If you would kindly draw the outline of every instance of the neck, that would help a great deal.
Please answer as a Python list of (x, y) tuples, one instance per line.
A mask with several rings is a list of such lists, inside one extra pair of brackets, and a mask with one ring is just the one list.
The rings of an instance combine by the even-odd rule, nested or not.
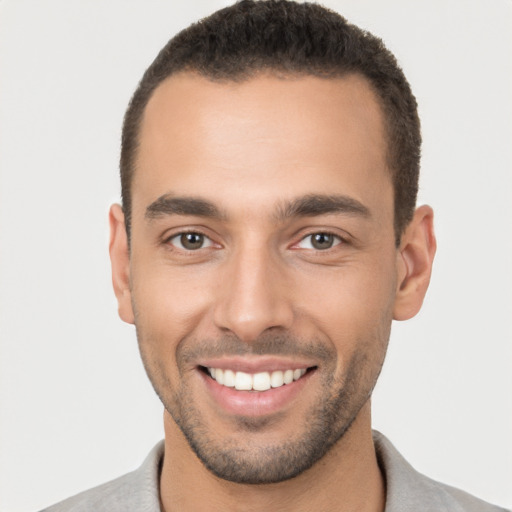
[(385, 495), (384, 481), (378, 466), (371, 433), (370, 402), (362, 409), (350, 428), (322, 459), (311, 468), (294, 478), (280, 483), (260, 485), (238, 484), (220, 479), (207, 470), (192, 451), (182, 433), (166, 412), (164, 417), (165, 433), (165, 453), (160, 482), (161, 507), (164, 512), (181, 511), (185, 512), (207, 509), (213, 512), (236, 511), (266, 512), (273, 510), (300, 512), (314, 510), (344, 512), (352, 511), (365, 512), (380, 512), (384, 511)]

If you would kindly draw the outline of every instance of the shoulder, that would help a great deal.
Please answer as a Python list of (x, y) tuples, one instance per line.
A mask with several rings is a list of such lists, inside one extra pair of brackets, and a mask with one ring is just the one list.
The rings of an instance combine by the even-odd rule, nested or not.
[(128, 509), (127, 506), (130, 500), (129, 495), (133, 485), (133, 473), (129, 473), (121, 477), (88, 490), (80, 493), (41, 511), (44, 512), (82, 512), (95, 511), (99, 512), (114, 511)]
[(136, 470), (123, 476), (78, 494), (43, 510), (42, 512), (119, 512), (139, 511), (160, 512), (159, 497), (159, 479), (160, 465), (163, 455), (163, 442), (159, 442), (153, 449), (140, 467)]
[(424, 512), (507, 512), (506, 509), (490, 504), (463, 491), (433, 480), (418, 472), (405, 460), (388, 439), (378, 432), (374, 432), (374, 442), (379, 463), (386, 480), (387, 495), (385, 512), (416, 512), (420, 510)]

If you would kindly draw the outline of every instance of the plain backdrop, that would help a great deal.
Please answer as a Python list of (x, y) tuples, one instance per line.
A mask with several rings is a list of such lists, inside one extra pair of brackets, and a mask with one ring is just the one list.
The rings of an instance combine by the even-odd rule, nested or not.
[[(162, 408), (148, 382), (140, 362), (133, 328), (119, 321), (111, 285), (107, 245), (107, 213), (110, 202), (119, 201), (118, 160), (121, 122), (125, 107), (141, 75), (161, 47), (179, 29), (229, 3), (223, 0), (179, 1), (2, 0), (0, 10), (0, 510), (14, 512), (35, 510), (136, 468), (162, 435)], [(402, 64), (420, 104), (424, 138), (420, 200), (435, 207), (439, 247), (431, 287), (422, 312), (414, 320), (394, 325), (387, 362), (374, 396), (374, 423), (419, 471), (504, 506), (512, 507), (512, 149), (512, 2), (508, 0), (328, 0), (324, 3), (382, 38)]]

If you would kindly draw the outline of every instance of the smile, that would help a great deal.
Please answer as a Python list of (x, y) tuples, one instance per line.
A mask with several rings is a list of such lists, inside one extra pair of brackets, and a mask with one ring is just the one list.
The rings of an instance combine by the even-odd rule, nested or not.
[(208, 367), (207, 370), (211, 377), (220, 385), (242, 391), (266, 391), (272, 388), (278, 388), (298, 380), (303, 377), (307, 370), (303, 368), (299, 369), (288, 369), (283, 371), (279, 370), (270, 372), (249, 373), (227, 369), (215, 368)]
[(209, 361), (197, 366), (197, 375), (201, 377), (208, 401), (218, 413), (246, 417), (256, 417), (267, 416), (288, 409), (298, 399), (307, 400), (307, 389), (311, 388), (311, 383), (318, 380), (314, 377), (319, 367), (307, 361), (288, 361), (273, 357), (249, 359), (232, 357)]

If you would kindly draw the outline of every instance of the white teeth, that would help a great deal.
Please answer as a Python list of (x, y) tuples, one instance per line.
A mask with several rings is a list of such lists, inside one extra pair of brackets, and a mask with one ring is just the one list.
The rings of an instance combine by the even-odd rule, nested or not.
[(248, 391), (252, 390), (257, 391), (265, 391), (271, 388), (277, 388), (290, 383), (301, 378), (306, 373), (306, 369), (289, 369), (284, 371), (262, 372), (254, 374), (238, 371), (236, 372), (230, 369), (208, 368), (209, 374), (220, 384), (229, 387), (233, 387), (238, 390), (243, 390)]
[[(247, 373), (238, 371), (235, 375), (235, 389), (240, 390), (251, 390), (253, 385), (253, 379), (251, 375)], [(220, 382), (216, 379), (220, 384)]]
[[(252, 385), (252, 389), (259, 391), (263, 391), (267, 390), (271, 388), (271, 375), (267, 372), (262, 372), (253, 375), (252, 380), (253, 380)], [(275, 373), (277, 372), (272, 372)]]
[(223, 374), (224, 380), (223, 385), (229, 387), (235, 387), (235, 373), (231, 370), (228, 369), (224, 370), (224, 376)]
[(284, 376), (282, 371), (273, 371), (270, 377), (270, 382), (272, 387), (274, 388), (281, 387), (284, 383)]
[(284, 384), (289, 384), (292, 382), (293, 382), (294, 375), (294, 371), (290, 369), (284, 372)]

